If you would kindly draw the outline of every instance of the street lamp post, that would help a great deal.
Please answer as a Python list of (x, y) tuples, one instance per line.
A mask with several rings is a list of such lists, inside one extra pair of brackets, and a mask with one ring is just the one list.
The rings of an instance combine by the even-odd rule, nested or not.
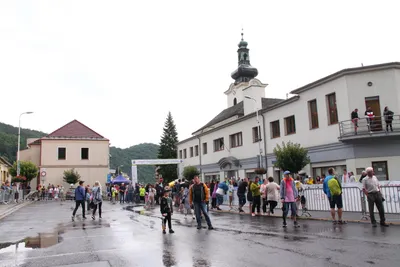
[[(261, 169), (263, 166), (262, 161), (262, 157), (261, 140), (260, 124), (259, 117), (258, 109), (259, 108), (255, 107), (256, 113), (256, 118), (258, 126), (257, 127), (258, 142), (259, 148), (259, 165)], [(247, 95), (243, 96), (248, 99), (253, 100), (257, 105), (257, 100), (254, 98)]]
[(20, 157), (20, 139), (21, 123), (21, 116), (25, 114), (31, 114), (34, 112), (24, 112), (20, 114), (19, 119), (18, 137), (18, 141), (17, 158), (17, 176), (21, 175), (20, 174), (20, 159), (19, 161)]

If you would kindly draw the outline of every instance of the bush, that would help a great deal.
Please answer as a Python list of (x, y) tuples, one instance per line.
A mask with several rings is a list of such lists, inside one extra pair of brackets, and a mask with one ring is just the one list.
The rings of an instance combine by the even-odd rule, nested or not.
[(200, 174), (200, 173), (196, 167), (194, 166), (188, 166), (184, 168), (183, 172), (183, 176), (189, 181), (190, 181), (196, 176)]
[(79, 173), (73, 169), (68, 169), (70, 170), (65, 170), (63, 174), (63, 178), (64, 182), (68, 183), (69, 184), (75, 184), (79, 182), (81, 177)]

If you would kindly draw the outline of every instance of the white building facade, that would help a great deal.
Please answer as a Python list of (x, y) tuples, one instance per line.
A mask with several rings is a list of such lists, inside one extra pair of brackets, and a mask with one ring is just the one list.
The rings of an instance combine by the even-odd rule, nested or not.
[[(312, 162), (303, 169), (308, 175), (314, 177), (326, 174), (329, 167), (334, 167), (340, 174), (346, 169), (359, 176), (368, 165), (374, 167), (377, 177), (381, 180), (397, 180), (400, 172), (400, 119), (398, 115), (400, 111), (400, 63), (389, 63), (342, 70), (314, 82), (292, 91), (293, 97), (284, 100), (265, 98), (265, 89), (267, 85), (256, 79), (257, 70), (250, 65), (247, 43), (242, 39), (238, 49), (239, 63), (238, 69), (231, 76), (235, 80), (226, 92), (228, 107), (207, 124), (195, 132), (193, 136), (177, 144), (178, 156), (183, 162), (180, 174), (185, 166), (195, 166), (200, 170), (204, 181), (217, 180), (227, 177), (253, 177), (255, 169), (261, 167), (268, 170), (267, 175), (279, 180), (282, 171), (274, 167), (275, 157), (273, 151), (277, 144), (290, 141), (307, 148)], [(392, 124), (394, 130), (386, 132), (386, 122), (382, 112), (386, 106), (394, 113)], [(375, 116), (369, 127), (364, 115), (367, 107), (371, 107)], [(359, 118), (357, 132), (350, 115), (357, 107)], [(256, 109), (259, 114), (259, 123), (257, 122)], [(257, 138), (259, 125), (261, 138)]]

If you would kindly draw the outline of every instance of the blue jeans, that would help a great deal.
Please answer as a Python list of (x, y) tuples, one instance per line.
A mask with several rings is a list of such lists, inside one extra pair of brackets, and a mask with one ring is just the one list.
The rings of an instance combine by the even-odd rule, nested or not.
[(294, 202), (284, 202), (283, 205), (283, 216), (284, 220), (285, 220), (288, 214), (289, 210), (290, 207), (292, 213), (291, 214), (292, 216), (296, 216), (297, 212), (296, 203)]
[(206, 220), (208, 226), (210, 227), (212, 226), (211, 221), (207, 212), (207, 208), (206, 203), (203, 202), (199, 203), (193, 202), (196, 219), (198, 226), (201, 226), (201, 212), (202, 212)]
[(216, 194), (217, 200), (217, 206), (218, 206), (222, 205), (224, 200), (224, 196), (219, 194)]

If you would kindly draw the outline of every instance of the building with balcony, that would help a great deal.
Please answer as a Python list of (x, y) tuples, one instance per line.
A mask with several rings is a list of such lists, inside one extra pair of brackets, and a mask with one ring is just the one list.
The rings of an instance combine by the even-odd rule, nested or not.
[(33, 189), (38, 183), (60, 185), (64, 184), (63, 179), (63, 172), (68, 169), (74, 169), (81, 175), (81, 179), (87, 184), (93, 185), (96, 180), (102, 181), (106, 181), (109, 170), (109, 140), (105, 138), (77, 120), (74, 120), (48, 135), (39, 139), (33, 140), (28, 140), (28, 148), (20, 151), (20, 159), (24, 161), (31, 161), (40, 168), (38, 179), (30, 183)]
[[(345, 69), (291, 91), (292, 98), (284, 99), (274, 99), (266, 97), (265, 90), (267, 85), (255, 78), (259, 72), (250, 65), (248, 44), (242, 39), (238, 48), (239, 65), (237, 70), (232, 73), (233, 82), (225, 93), (228, 101), (227, 108), (198, 130), (192, 133), (192, 137), (177, 143), (178, 157), (184, 160), (180, 172), (188, 165), (197, 166), (204, 180), (219, 179), (226, 177), (253, 177), (255, 168), (262, 167), (268, 170), (268, 175), (279, 179), (282, 171), (274, 167), (275, 157), (273, 151), (277, 144), (290, 141), (300, 144), (308, 150), (312, 162), (303, 169), (307, 174), (314, 177), (324, 174), (329, 167), (334, 167), (340, 175), (345, 169), (358, 175), (368, 166), (374, 167), (377, 177), (381, 180), (396, 180), (400, 169), (400, 77), (400, 63), (396, 62)], [(392, 129), (386, 130), (386, 120), (383, 111), (386, 106), (393, 112)], [(358, 108), (357, 128), (351, 118), (351, 113)], [(369, 106), (374, 115), (373, 118), (367, 120), (365, 112)]]

